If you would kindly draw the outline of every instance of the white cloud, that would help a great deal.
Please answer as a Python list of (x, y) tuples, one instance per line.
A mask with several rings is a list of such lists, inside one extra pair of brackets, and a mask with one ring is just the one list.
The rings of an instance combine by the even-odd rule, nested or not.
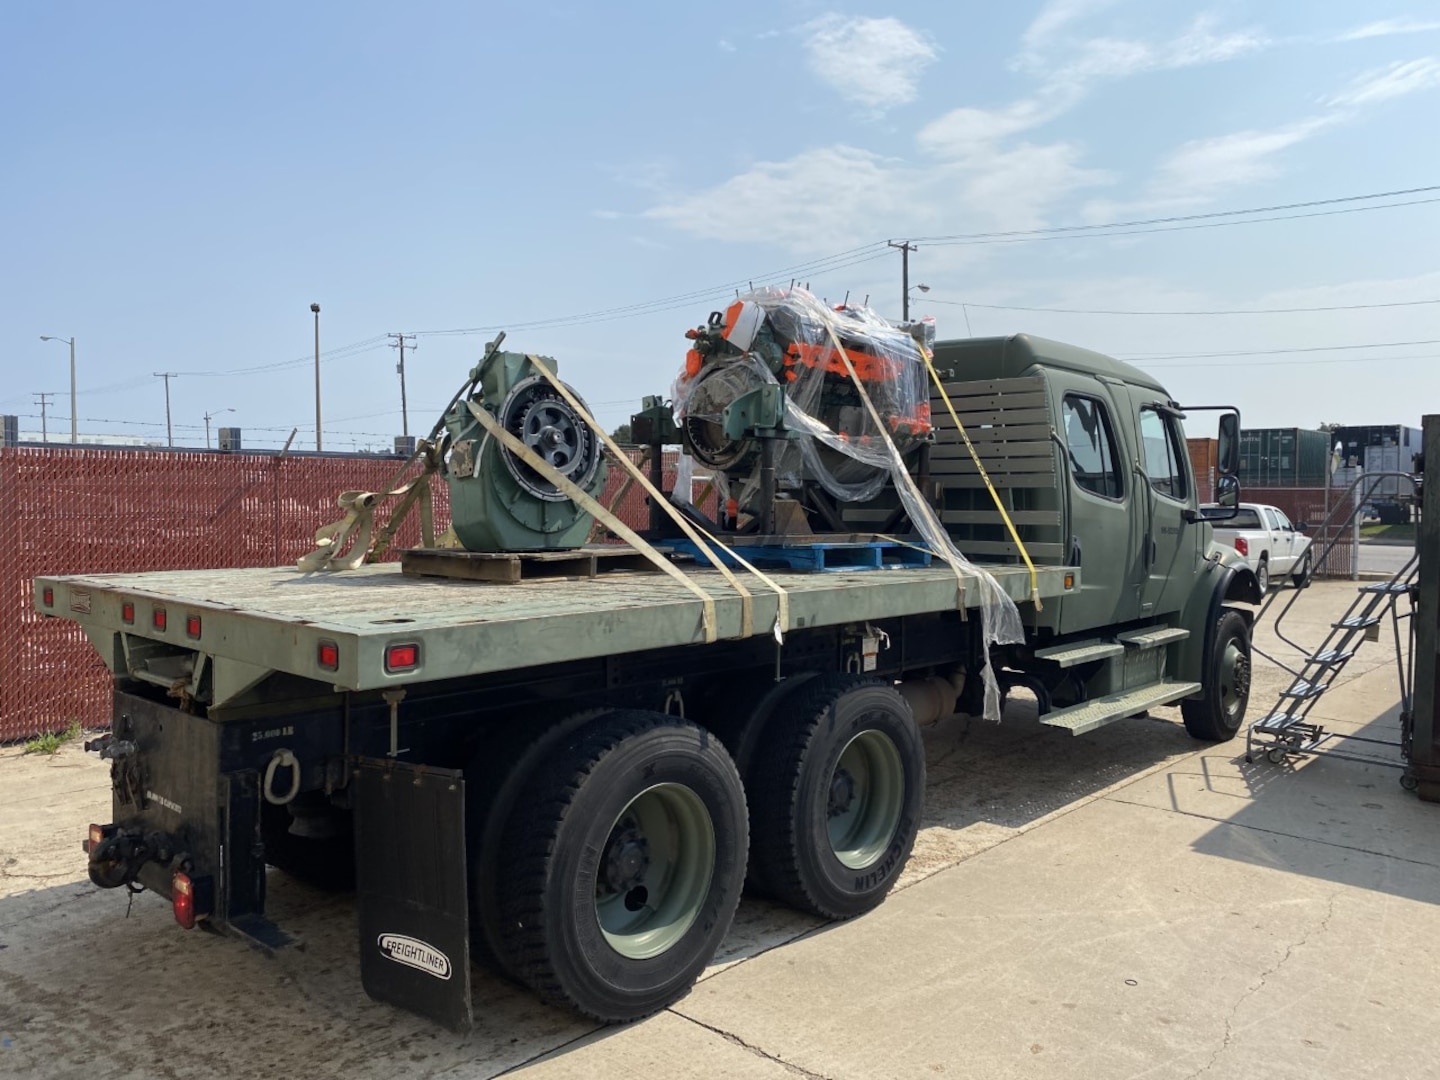
[(1384, 68), (1364, 74), (1352, 82), (1347, 88), (1328, 100), (1326, 104), (1343, 108), (1354, 108), (1374, 104), (1440, 85), (1440, 60), (1430, 57), (1412, 61), (1397, 61)]
[(1247, 130), (1210, 138), (1191, 140), (1178, 147), (1159, 167), (1153, 187), (1160, 196), (1175, 200), (1189, 200), (1221, 189), (1271, 178), (1279, 174), (1280, 168), (1275, 159), (1286, 150), (1308, 139), (1335, 121), (1334, 117), (1319, 117), (1271, 130)]
[(1038, 49), (1049, 43), (1062, 29), (1100, 10), (1113, 5), (1116, 0), (1050, 0), (1029, 25), (1023, 35), (1022, 42), (1027, 49)]
[(1207, 13), (1195, 17), (1188, 26), (1173, 37), (1151, 40), (1102, 34), (1089, 35), (1059, 32), (1107, 4), (1082, 0), (1064, 0), (1045, 9), (1024, 34), (1022, 50), (1014, 62), (1017, 68), (1044, 79), (1050, 85), (1081, 86), (1095, 80), (1124, 78), (1144, 73), (1222, 62), (1270, 47), (1271, 41), (1255, 29), (1220, 31), (1216, 15)]
[(1345, 32), (1337, 37), (1336, 41), (1351, 41), (1377, 37), (1401, 35), (1429, 32), (1440, 30), (1440, 21), (1428, 21), (1405, 19), (1390, 19), (1370, 23)]
[(937, 156), (958, 159), (991, 152), (993, 143), (1044, 124), (1067, 110), (1070, 104), (1068, 100), (1054, 98), (1048, 101), (1038, 98), (1022, 99), (1005, 106), (993, 109), (964, 107), (953, 110), (926, 125), (918, 134), (917, 139), (922, 149)]
[(913, 101), (918, 93), (918, 82), (925, 68), (937, 58), (936, 49), (923, 35), (894, 18), (845, 17), (831, 13), (806, 25), (803, 30), (808, 36), (805, 46), (811, 71), (847, 99), (877, 113)]
[(741, 242), (774, 243), (805, 250), (829, 250), (851, 244), (853, 221), (876, 221), (902, 205), (915, 179), (896, 163), (868, 151), (842, 145), (814, 150), (782, 162), (761, 162), (720, 184), (669, 201), (645, 212), (645, 216), (703, 238)]
[(670, 200), (646, 212), (645, 216), (704, 239), (776, 244), (803, 251), (833, 251), (882, 234), (943, 228), (948, 231), (997, 226), (1021, 229), (1041, 226), (1057, 202), (1080, 188), (1109, 182), (1108, 174), (1080, 167), (1081, 150), (1069, 143), (1044, 146), (1026, 145), (919, 168), (851, 146), (831, 146), (777, 162), (763, 162), (713, 187)]

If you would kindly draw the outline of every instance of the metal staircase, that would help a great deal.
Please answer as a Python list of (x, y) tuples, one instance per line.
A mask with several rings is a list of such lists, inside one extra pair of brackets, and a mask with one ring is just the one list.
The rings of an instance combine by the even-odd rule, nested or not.
[[(1402, 645), (1402, 626), (1413, 620), (1418, 580), (1418, 557), (1413, 557), (1392, 579), (1361, 586), (1347, 611), (1334, 623), (1322, 644), (1307, 655), (1298, 669), (1281, 664), (1294, 677), (1269, 714), (1249, 725), (1246, 741), (1246, 761), (1253, 761), (1258, 749), (1277, 764), (1292, 755), (1306, 756), (1333, 739), (1400, 747), (1403, 757), (1408, 748), (1388, 741), (1330, 731), (1310, 718), (1311, 711), (1366, 640), (1378, 640), (1380, 626), (1388, 619), (1393, 628), (1397, 659), (1401, 667), (1402, 722), (1411, 716), (1409, 685), (1405, 670), (1411, 650)], [(1282, 639), (1303, 651), (1303, 647), (1280, 635)], [(1408, 608), (1401, 610), (1402, 600), (1409, 600)], [(1414, 629), (1405, 630), (1407, 640)]]
[[(1255, 651), (1291, 674), (1292, 680), (1267, 715), (1249, 725), (1246, 737), (1246, 762), (1262, 753), (1273, 763), (1321, 752), (1336, 757), (1401, 767), (1410, 754), (1409, 742), (1413, 723), (1413, 682), (1410, 669), (1413, 655), (1414, 616), (1418, 593), (1419, 562), (1418, 550), (1391, 579), (1359, 586), (1356, 597), (1341, 618), (1333, 622), (1322, 644), (1311, 650), (1285, 636), (1280, 626), (1301, 593), (1294, 590), (1273, 623), (1276, 636), (1306, 656), (1297, 668), (1255, 647)], [(1399, 743), (1329, 730), (1311, 718), (1311, 711), (1366, 641), (1379, 641), (1382, 625), (1388, 621), (1392, 627), (1400, 679), (1402, 733)], [(1325, 745), (1335, 740), (1399, 748), (1399, 759), (1392, 762), (1346, 753)], [(1278, 592), (1269, 598), (1257, 616), (1257, 622), (1279, 598)], [(1322, 564), (1335, 544), (1333, 540), (1314, 562)]]

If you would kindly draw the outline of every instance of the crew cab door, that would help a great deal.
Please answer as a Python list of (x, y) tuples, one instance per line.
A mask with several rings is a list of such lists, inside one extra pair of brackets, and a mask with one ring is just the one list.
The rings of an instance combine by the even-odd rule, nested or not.
[(1139, 580), (1136, 482), (1130, 464), (1134, 453), (1129, 444), (1128, 401), (1100, 379), (1058, 370), (1047, 374), (1057, 398), (1057, 437), (1064, 447), (1067, 564), (1081, 567), (1080, 586), (1062, 599), (1058, 628), (1064, 633), (1081, 632), (1135, 619), (1139, 611)]
[(1177, 412), (1167, 404), (1162, 393), (1142, 387), (1130, 387), (1139, 442), (1135, 481), (1138, 496), (1135, 512), (1142, 517), (1144, 538), (1140, 552), (1143, 580), (1140, 602), (1140, 615), (1148, 617), (1182, 609), (1193, 576), (1197, 547), (1197, 526), (1185, 522), (1184, 514), (1194, 505), (1193, 484), (1187, 447)]

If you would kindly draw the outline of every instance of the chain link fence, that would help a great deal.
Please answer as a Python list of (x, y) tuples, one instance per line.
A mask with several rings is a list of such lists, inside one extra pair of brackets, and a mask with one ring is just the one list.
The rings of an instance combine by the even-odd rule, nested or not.
[[(397, 458), (375, 456), (239, 454), (58, 447), (0, 448), (0, 619), (5, 647), (0, 650), (0, 744), (70, 727), (98, 728), (109, 724), (110, 677), (80, 626), (67, 620), (43, 617), (34, 610), (32, 580), (39, 575), (89, 574), (290, 565), (313, 548), (315, 530), (340, 518), (335, 499), (342, 490), (384, 490), (403, 462)], [(627, 524), (642, 529), (648, 522), (646, 495), (638, 485), (631, 485), (614, 509)], [(418, 511), (399, 530), (389, 556), (420, 543)], [(449, 526), (448, 492), (443, 481), (432, 485), (437, 533)], [(612, 466), (603, 501), (609, 506), (624, 484), (625, 471)], [(674, 483), (674, 454), (666, 454), (666, 485)]]

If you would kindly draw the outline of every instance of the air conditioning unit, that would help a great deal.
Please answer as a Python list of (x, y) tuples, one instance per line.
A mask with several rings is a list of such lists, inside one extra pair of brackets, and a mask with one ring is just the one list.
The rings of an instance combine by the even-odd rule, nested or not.
[(241, 437), (242, 429), (238, 427), (220, 427), (218, 434), (218, 449), (223, 452), (239, 452), (242, 448), (242, 442)]
[(398, 456), (409, 457), (415, 453), (416, 445), (416, 436), (396, 436), (394, 439), (394, 453)]
[(18, 415), (0, 415), (0, 446), (9, 447), (17, 446), (19, 439)]

